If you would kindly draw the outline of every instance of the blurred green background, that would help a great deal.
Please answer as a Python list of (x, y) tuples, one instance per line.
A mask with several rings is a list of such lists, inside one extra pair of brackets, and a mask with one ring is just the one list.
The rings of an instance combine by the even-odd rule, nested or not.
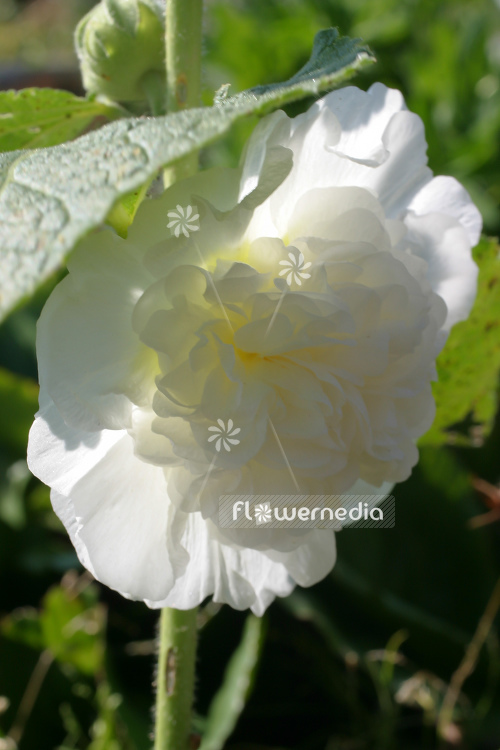
[[(201, 613), (196, 706), (200, 731), (212, 699), (221, 684), (231, 655), (246, 632), (243, 653), (252, 689), (239, 720), (227, 697), (221, 702), (228, 729), (210, 746), (246, 750), (425, 750), (447, 747), (499, 750), (500, 719), (498, 619), (500, 560), (500, 526), (493, 513), (482, 526), (469, 522), (500, 503), (500, 421), (497, 417), (488, 436), (470, 420), (449, 434), (446, 445), (426, 445), (411, 479), (396, 489), (396, 528), (383, 530), (351, 529), (338, 534), (338, 561), (331, 576), (318, 585), (271, 605), (255, 643), (248, 634), (247, 614), (208, 605)], [(147, 750), (150, 746), (154, 638), (157, 614), (94, 583), (79, 567), (71, 544), (50, 507), (48, 490), (29, 476), (25, 461), (27, 433), (37, 406), (35, 321), (56, 279), (52, 280), (0, 326), (0, 750)], [(206, 2), (204, 99), (208, 105), (217, 87), (230, 82), (232, 91), (289, 77), (308, 59), (315, 31), (333, 25), (349, 36), (360, 36), (373, 47), (379, 61), (353, 82), (365, 89), (376, 79), (402, 90), (410, 108), (425, 120), (430, 165), (435, 173), (454, 175), (467, 187), (483, 214), (486, 234), (496, 236), (500, 233), (500, 5), (488, 0), (212, 0)], [(0, 89), (47, 85), (82, 92), (71, 37), (76, 20), (94, 4), (86, 0), (0, 0)], [(255, 122), (249, 119), (203, 155), (203, 164), (236, 164), (244, 141)], [(470, 675), (458, 669), (466, 652), (472, 658), (475, 643), (481, 646), (477, 659), (469, 658)], [(289, 108), (290, 115), (304, 109), (308, 102)], [(438, 738), (436, 727), (440, 719), (446, 736)]]

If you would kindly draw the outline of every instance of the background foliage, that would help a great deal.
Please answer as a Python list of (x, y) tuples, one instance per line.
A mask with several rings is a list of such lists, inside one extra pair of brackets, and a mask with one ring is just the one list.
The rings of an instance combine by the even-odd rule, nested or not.
[[(361, 750), (365, 748), (423, 750), (443, 746), (498, 750), (500, 744), (499, 651), (495, 613), (500, 594), (495, 585), (500, 573), (499, 535), (500, 421), (495, 415), (500, 361), (500, 278), (497, 242), (484, 240), (475, 254), (481, 265), (480, 296), (471, 320), (458, 326), (440, 363), (441, 383), (437, 385), (438, 421), (421, 446), (421, 460), (411, 479), (397, 488), (396, 527), (391, 530), (349, 529), (338, 535), (339, 560), (331, 576), (316, 586), (274, 603), (263, 621), (210, 604), (201, 612), (196, 731), (205, 731), (203, 750)], [(157, 616), (142, 605), (126, 601), (82, 575), (70, 543), (50, 507), (48, 490), (29, 476), (25, 461), (27, 433), (37, 407), (35, 321), (58, 274), (0, 326), (0, 750), (128, 750), (147, 750), (149, 743), (153, 641)], [(355, 80), (364, 89), (375, 79), (402, 89), (409, 107), (425, 119), (430, 165), (436, 173), (454, 175), (465, 184), (484, 215), (486, 235), (500, 233), (500, 6), (488, 0), (212, 0), (206, 4), (205, 104), (221, 84), (230, 83), (232, 94), (257, 84), (287, 79), (307, 60), (316, 31), (334, 24), (351, 36), (362, 36), (376, 52), (379, 62)], [(82, 0), (32, 0), (31, 4), (3, 0), (0, 9), (0, 84), (4, 87), (47, 84), (80, 92), (71, 40), (73, 24), (93, 3)], [(249, 118), (203, 154), (203, 164), (236, 164), (243, 144), (255, 121)], [(476, 660), (469, 646), (470, 677), (458, 670), (469, 645), (484, 640)], [(301, 111), (309, 102), (289, 106), (290, 114)], [(206, 719), (213, 697), (224, 681), (224, 686)], [(472, 640), (480, 622), (480, 639)]]

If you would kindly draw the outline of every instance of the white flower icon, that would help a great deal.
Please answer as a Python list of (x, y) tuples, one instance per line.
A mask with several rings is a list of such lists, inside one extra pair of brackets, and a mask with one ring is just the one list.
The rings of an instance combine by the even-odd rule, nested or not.
[(271, 520), (272, 516), (271, 509), (270, 505), (267, 503), (263, 503), (256, 506), (254, 510), (254, 514), (257, 524), (263, 523), (267, 523)]
[(184, 209), (181, 205), (177, 205), (176, 210), (168, 211), (168, 217), (172, 220), (168, 223), (167, 228), (171, 229), (175, 236), (179, 238), (181, 231), (186, 238), (193, 232), (198, 231), (200, 228), (198, 223), (199, 217), (196, 206), (187, 205)]
[(233, 420), (229, 418), (226, 429), (225, 422), (221, 419), (217, 420), (219, 427), (213, 426), (208, 428), (209, 431), (215, 433), (208, 438), (208, 443), (217, 440), (215, 446), (217, 451), (220, 452), (222, 445), (226, 451), (231, 452), (231, 445), (238, 445), (241, 441), (233, 437), (241, 432), (241, 428), (233, 428)]
[(302, 283), (301, 279), (309, 279), (311, 274), (303, 272), (312, 265), (311, 262), (304, 263), (304, 254), (294, 248), (295, 252), (288, 252), (289, 261), (284, 260), (280, 261), (280, 265), (286, 266), (279, 273), (280, 276), (287, 275), (286, 281), (290, 287), (293, 279), (300, 287)]

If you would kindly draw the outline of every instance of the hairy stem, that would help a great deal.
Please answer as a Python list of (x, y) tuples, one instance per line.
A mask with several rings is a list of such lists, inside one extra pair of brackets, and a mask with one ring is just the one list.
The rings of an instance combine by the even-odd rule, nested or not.
[(155, 741), (154, 750), (188, 750), (190, 735), (195, 674), (197, 609), (184, 611), (166, 608), (161, 611), (159, 634), (159, 651), (157, 681), (156, 720)]
[[(166, 40), (167, 112), (174, 112), (200, 105), (202, 33), (203, 0), (168, 0), (166, 14)], [(165, 170), (165, 186), (196, 172), (198, 167), (198, 153), (193, 153)]]

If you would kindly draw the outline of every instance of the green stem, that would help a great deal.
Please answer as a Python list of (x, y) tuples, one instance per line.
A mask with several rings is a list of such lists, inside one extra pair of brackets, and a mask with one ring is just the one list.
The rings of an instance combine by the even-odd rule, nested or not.
[(160, 621), (156, 711), (156, 722), (154, 750), (188, 750), (191, 730), (192, 709), (195, 674), (196, 642), (196, 627), (197, 609), (184, 611), (166, 608), (162, 610)]
[[(167, 91), (167, 109), (169, 113), (200, 106), (203, 2), (204, 0), (168, 0), (166, 8), (166, 69)], [(165, 171), (165, 187), (176, 181), (195, 173), (198, 168), (198, 154), (196, 152), (180, 160)]]

